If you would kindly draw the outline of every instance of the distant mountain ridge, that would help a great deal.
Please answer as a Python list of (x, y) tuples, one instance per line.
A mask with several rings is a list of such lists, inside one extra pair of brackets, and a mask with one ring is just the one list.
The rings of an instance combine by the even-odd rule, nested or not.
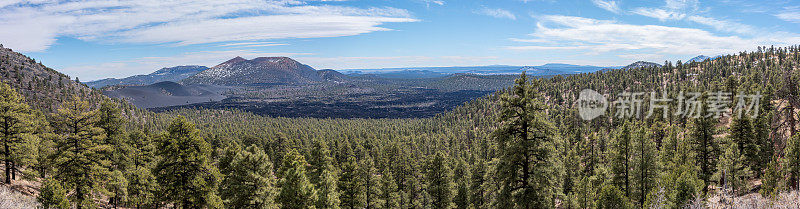
[(698, 55), (700, 56), (697, 56), (687, 61), (686, 63), (698, 62), (702, 62), (709, 59), (713, 59), (712, 58), (707, 56), (702, 55)]
[(321, 78), (327, 81), (341, 82), (345, 82), (351, 79), (347, 76), (337, 71), (330, 69), (324, 69), (322, 70), (318, 70), (317, 72)]
[(179, 66), (167, 68), (163, 68), (147, 75), (138, 75), (120, 79), (109, 78), (84, 83), (91, 87), (100, 88), (107, 86), (120, 85), (148, 85), (161, 82), (168, 81), (176, 82), (194, 75), (207, 69), (209, 67), (193, 65), (189, 65), (185, 66)]
[[(291, 84), (299, 84), (321, 82), (326, 80), (319, 74), (332, 74), (328, 71), (318, 72), (313, 68), (287, 57), (261, 57), (250, 60), (245, 59), (241, 57), (236, 57), (232, 59), (222, 63), (183, 80), (181, 82), (185, 84), (202, 84), (231, 86), (248, 85), (268, 85)], [(340, 77), (340, 75), (336, 75), (333, 77)]]
[(663, 65), (655, 63), (644, 61), (638, 61), (621, 68), (624, 69), (640, 68), (644, 67), (660, 67)]
[(566, 72), (558, 70), (556, 70), (548, 68), (543, 68), (535, 66), (525, 66), (520, 69), (521, 73), (522, 71), (526, 72), (526, 75), (539, 76), (548, 76), (555, 75), (568, 74), (572, 74), (575, 72)]

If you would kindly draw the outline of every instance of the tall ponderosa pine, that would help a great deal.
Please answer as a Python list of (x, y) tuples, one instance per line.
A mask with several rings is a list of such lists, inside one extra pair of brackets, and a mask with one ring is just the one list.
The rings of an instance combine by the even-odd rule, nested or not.
[(57, 170), (54, 177), (63, 183), (70, 192), (73, 201), (79, 209), (85, 207), (90, 207), (94, 204), (93, 199), (94, 195), (102, 191), (104, 185), (110, 174), (108, 168), (110, 164), (107, 154), (112, 148), (102, 143), (105, 139), (103, 130), (94, 126), (98, 120), (97, 111), (88, 102), (80, 100), (77, 96), (70, 101), (65, 102), (54, 117), (57, 131), (61, 135), (56, 141), (55, 166)]
[(159, 191), (164, 200), (182, 208), (222, 208), (222, 202), (216, 191), (220, 180), (220, 173), (212, 163), (210, 156), (211, 149), (208, 143), (200, 137), (195, 125), (187, 121), (182, 117), (177, 117), (169, 126), (166, 133), (163, 133), (158, 142), (157, 155), (162, 157), (155, 166), (154, 173), (161, 190)]
[(430, 208), (439, 209), (446, 209), (454, 207), (452, 200), (453, 198), (453, 184), (452, 180), (453, 176), (453, 172), (450, 168), (446, 158), (443, 153), (439, 152), (429, 160), (426, 165), (426, 171), (425, 175), (427, 196), (430, 198)]
[(320, 180), (321, 174), (324, 170), (329, 169), (332, 164), (332, 160), (328, 146), (326, 142), (322, 140), (318, 139), (314, 139), (310, 148), (310, 156), (308, 160), (310, 167), (308, 168), (309, 176), (310, 181), (314, 184), (318, 184)]
[(470, 181), (471, 176), (470, 171), (466, 163), (463, 159), (459, 159), (456, 164), (456, 168), (454, 171), (455, 195), (453, 201), (457, 209), (465, 209), (469, 208), (471, 202), (470, 201), (471, 192), (470, 191)]
[(130, 157), (130, 166), (125, 174), (128, 182), (128, 193), (127, 204), (136, 208), (141, 208), (153, 204), (156, 200), (155, 194), (157, 187), (155, 176), (153, 175), (152, 170), (155, 164), (155, 145), (150, 137), (140, 131), (136, 131), (129, 134), (127, 138), (127, 143), (130, 147), (130, 153), (126, 154)]
[(486, 199), (486, 174), (488, 169), (484, 160), (478, 159), (474, 166), (472, 166), (471, 176), (470, 181), (470, 195), (471, 207), (476, 209), (485, 208), (488, 202)]
[(358, 168), (356, 164), (356, 159), (350, 155), (342, 164), (341, 174), (337, 183), (340, 194), (339, 198), (341, 202), (341, 208), (350, 209), (358, 208), (362, 207), (363, 203), (363, 188), (359, 175)]
[(786, 170), (785, 171), (789, 176), (787, 184), (791, 189), (796, 189), (800, 188), (800, 133), (790, 138), (786, 145), (785, 154), (786, 157), (784, 166)]
[(368, 155), (362, 159), (359, 167), (359, 176), (363, 184), (364, 192), (364, 207), (368, 209), (377, 208), (380, 204), (379, 198), (380, 192), (379, 180), (378, 177), (377, 170), (374, 163), (373, 158)]
[(759, 157), (759, 148), (757, 140), (753, 131), (753, 126), (749, 117), (750, 116), (733, 117), (730, 127), (730, 137), (733, 142), (736, 143), (737, 148), (741, 154), (745, 157), (746, 161), (745, 164), (749, 166), (754, 170), (758, 169), (758, 164), (762, 161)]
[(714, 175), (715, 178), (724, 189), (729, 189), (732, 195), (736, 196), (744, 194), (745, 191), (749, 191), (747, 188), (747, 182), (752, 174), (751, 170), (747, 164), (745, 156), (741, 154), (738, 148), (738, 145), (730, 140), (726, 140), (727, 142), (724, 146), (724, 150), (720, 156), (717, 166), (717, 171)]
[(773, 140), (773, 136), (770, 135), (774, 108), (771, 103), (772, 99), (770, 91), (766, 91), (760, 102), (759, 113), (757, 117), (752, 121), (753, 133), (759, 149), (758, 158), (761, 160), (756, 164), (757, 168), (755, 170), (757, 175), (760, 175), (761, 171), (770, 163), (773, 158), (775, 152)]
[(775, 198), (783, 188), (784, 183), (782, 178), (784, 177), (778, 158), (774, 157), (769, 163), (766, 167), (762, 180), (761, 188), (759, 192), (762, 196), (770, 198)]
[(382, 204), (382, 208), (386, 209), (393, 208), (398, 208), (400, 201), (400, 197), (397, 185), (396, 186), (396, 181), (393, 175), (389, 172), (385, 172), (381, 178), (381, 193), (380, 197)]
[(280, 190), (276, 200), (281, 206), (281, 208), (292, 209), (297, 209), (314, 208), (316, 203), (317, 194), (313, 184), (308, 179), (306, 169), (308, 164), (304, 157), (297, 152), (296, 150), (292, 149), (286, 155), (279, 172), (280, 179), (278, 183)]
[(127, 171), (129, 164), (127, 154), (131, 152), (130, 146), (126, 142), (122, 127), (124, 122), (122, 118), (121, 112), (117, 104), (109, 100), (104, 100), (98, 109), (98, 119), (96, 123), (97, 127), (102, 129), (106, 136), (103, 144), (111, 147), (106, 154), (109, 158), (110, 162), (109, 169), (112, 173), (110, 182), (106, 187), (110, 193), (109, 202), (115, 208), (127, 198), (127, 180), (122, 173)]
[(501, 185), (498, 200), (505, 202), (507, 206), (518, 208), (550, 208), (554, 207), (553, 201), (555, 180), (552, 174), (551, 154), (554, 148), (552, 143), (556, 135), (554, 126), (546, 120), (545, 107), (537, 97), (537, 91), (533, 88), (537, 85), (538, 80), (529, 81), (527, 76), (523, 73), (515, 82), (515, 86), (510, 91), (500, 97), (501, 115), (500, 119), (501, 125), (493, 135), (498, 145), (497, 149), (500, 153), (497, 168), (497, 177)]
[(233, 159), (229, 168), (223, 180), (220, 195), (224, 202), (227, 208), (253, 208), (262, 209), (277, 208), (274, 201), (277, 191), (275, 184), (275, 178), (272, 164), (263, 150), (254, 145), (252, 145), (245, 150), (236, 154)]
[(633, 199), (644, 208), (644, 204), (646, 203), (646, 198), (656, 186), (656, 181), (659, 169), (656, 143), (651, 139), (653, 135), (638, 133), (639, 136), (634, 138), (633, 145), (632, 173), (631, 177), (633, 184), (632, 199)]
[(5, 169), (5, 183), (10, 185), (12, 178), (12, 174), (20, 163), (13, 160), (20, 157), (16, 155), (24, 154), (17, 151), (23, 142), (22, 134), (33, 131), (31, 125), (33, 119), (31, 114), (31, 110), (28, 105), (24, 103), (22, 96), (9, 86), (0, 82), (0, 140), (2, 140), (2, 149), (0, 153), (2, 153)]
[(612, 171), (614, 175), (612, 181), (616, 187), (621, 190), (626, 197), (630, 197), (631, 189), (630, 179), (631, 180), (630, 174), (632, 163), (631, 163), (633, 151), (632, 142), (633, 138), (639, 139), (644, 137), (639, 134), (639, 129), (635, 129), (635, 134), (629, 123), (624, 123), (618, 130), (614, 138), (614, 143), (612, 151), (611, 164)]
[[(718, 146), (714, 136), (716, 131), (714, 130), (716, 122), (716, 120), (704, 111), (700, 111), (701, 116), (694, 119), (694, 124), (691, 136), (691, 140), (696, 159), (696, 162), (700, 168), (699, 178), (702, 179), (705, 185), (710, 185), (712, 175), (715, 173), (718, 156)], [(706, 186), (703, 190), (704, 195), (707, 191), (707, 187)]]
[(309, 178), (312, 184), (314, 184), (317, 190), (317, 196), (316, 209), (333, 208), (339, 208), (340, 203), (337, 182), (338, 178), (336, 170), (332, 163), (332, 158), (326, 142), (318, 139), (315, 139), (312, 143), (310, 159)]
[(341, 202), (339, 198), (338, 186), (337, 185), (337, 177), (333, 167), (329, 166), (320, 173), (319, 182), (315, 185), (317, 189), (317, 194), (318, 194), (316, 206), (317, 209), (338, 209)]

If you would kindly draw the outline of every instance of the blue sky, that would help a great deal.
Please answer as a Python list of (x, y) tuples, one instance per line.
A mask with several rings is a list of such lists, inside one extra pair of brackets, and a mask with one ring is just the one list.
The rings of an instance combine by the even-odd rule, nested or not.
[(683, 60), (702, 54), (711, 56), (755, 49), (760, 45), (786, 46), (800, 43), (800, 7), (797, 1), (683, 0), (649, 1), (603, 0), (558, 1), (554, 0), (296, 0), (241, 0), (219, 1), (175, 0), (83, 0), (79, 1), (45, 0), (24, 1), (14, 0), (0, 0), (0, 41), (4, 46), (24, 53), (62, 72), (87, 80), (149, 73), (163, 67), (182, 65), (201, 65), (212, 66), (234, 57), (288, 56), (319, 69), (349, 69), (434, 66), (505, 65), (539, 65), (547, 63), (563, 63), (606, 66), (618, 66), (641, 60), (657, 62)]

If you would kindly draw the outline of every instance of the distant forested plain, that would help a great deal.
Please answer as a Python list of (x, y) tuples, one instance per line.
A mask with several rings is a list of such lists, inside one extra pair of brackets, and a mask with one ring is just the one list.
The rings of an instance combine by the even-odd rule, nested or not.
[[(7, 48), (0, 51), (0, 136), (2, 140), (3, 184), (23, 203), (28, 198), (32, 207), (57, 208), (121, 207), (126, 208), (680, 208), (737, 208), (797, 207), (800, 178), (800, 136), (797, 132), (800, 101), (800, 48), (793, 46), (784, 48), (760, 47), (755, 50), (692, 63), (667, 62), (662, 66), (621, 69), (543, 78), (520, 75), (509, 86), (436, 115), (419, 118), (353, 118), (271, 117), (235, 108), (179, 108), (155, 112), (139, 109), (123, 101), (110, 98)], [(592, 89), (608, 96), (627, 92), (658, 92), (677, 99), (679, 92), (729, 92), (761, 95), (756, 117), (714, 117), (710, 114), (691, 119), (668, 113), (666, 117), (615, 117), (614, 111), (587, 122), (577, 115), (578, 94), (584, 89)], [(708, 106), (710, 97), (706, 93), (698, 101)]]

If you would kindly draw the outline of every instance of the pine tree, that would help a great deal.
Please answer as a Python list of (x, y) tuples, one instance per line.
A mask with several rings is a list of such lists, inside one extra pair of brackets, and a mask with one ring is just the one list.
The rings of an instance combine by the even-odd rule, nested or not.
[(31, 132), (32, 118), (31, 110), (28, 105), (23, 102), (22, 96), (9, 86), (4, 83), (0, 82), (0, 135), (0, 140), (2, 140), (2, 150), (0, 150), (2, 154), (5, 167), (5, 177), (4, 182), (10, 185), (12, 178), (12, 174), (20, 162), (13, 160), (18, 157), (26, 152), (18, 152), (19, 147), (24, 143), (22, 134)]
[(791, 189), (796, 189), (800, 188), (800, 141), (800, 134), (797, 134), (789, 139), (786, 145), (785, 152), (785, 163), (784, 168), (789, 177), (787, 184)]
[(481, 159), (479, 159), (472, 168), (471, 174), (472, 174), (470, 182), (470, 198), (472, 208), (480, 209), (481, 208), (485, 208), (487, 202), (485, 196), (487, 192), (486, 191), (484, 183), (486, 182), (485, 177), (488, 169), (485, 162)]
[(613, 182), (616, 187), (621, 190), (626, 197), (630, 197), (630, 181), (631, 179), (630, 174), (632, 162), (631, 162), (633, 151), (632, 142), (632, 138), (644, 138), (640, 135), (632, 136), (631, 124), (625, 123), (620, 128), (615, 136), (614, 142), (615, 141), (612, 153), (611, 167), (614, 174)]
[(127, 144), (131, 145), (131, 150), (129, 154), (131, 165), (125, 174), (128, 182), (128, 193), (127, 204), (136, 208), (146, 207), (156, 201), (155, 193), (157, 188), (155, 177), (152, 172), (155, 160), (155, 146), (150, 137), (140, 131), (136, 131), (129, 134)]
[(166, 133), (163, 133), (158, 142), (157, 155), (161, 157), (154, 169), (154, 173), (161, 188), (160, 193), (164, 200), (182, 208), (196, 208), (200, 207), (213, 208), (218, 208), (222, 207), (222, 202), (216, 192), (220, 177), (220, 173), (212, 163), (210, 156), (211, 149), (208, 143), (200, 137), (195, 125), (187, 121), (182, 117), (177, 117), (169, 126)]
[(337, 177), (332, 166), (329, 167), (321, 171), (319, 181), (316, 185), (318, 197), (317, 198), (316, 208), (321, 209), (338, 209), (341, 202), (339, 198), (339, 195), (337, 183)]
[(363, 187), (358, 174), (358, 169), (355, 163), (356, 159), (350, 155), (343, 163), (342, 168), (342, 172), (339, 178), (338, 184), (337, 184), (340, 194), (339, 198), (341, 202), (341, 208), (350, 209), (358, 208), (362, 207), (363, 203)]
[(717, 171), (714, 176), (717, 181), (724, 187), (722, 188), (730, 189), (734, 197), (742, 194), (746, 191), (750, 191), (747, 188), (747, 181), (751, 177), (752, 173), (747, 164), (746, 166), (746, 160), (739, 150), (738, 145), (730, 140), (727, 140), (727, 144), (725, 144), (724, 152), (720, 156), (717, 166)]
[(122, 203), (127, 201), (128, 187), (128, 182), (121, 170), (115, 170), (110, 173), (109, 180), (107, 184), (105, 189), (109, 191), (110, 195), (109, 200), (109, 204), (113, 206), (113, 208), (117, 208)]
[(453, 201), (457, 209), (468, 209), (471, 202), (469, 198), (470, 198), (471, 194), (470, 190), (470, 180), (471, 176), (470, 171), (466, 163), (463, 159), (459, 159), (456, 164), (456, 168), (454, 171), (455, 195)]
[(41, 204), (42, 208), (49, 209), (69, 209), (70, 205), (69, 201), (66, 196), (66, 191), (57, 180), (51, 179), (46, 179), (42, 184), (41, 190), (38, 197), (37, 196), (37, 201)]
[(423, 200), (425, 194), (423, 190), (424, 184), (422, 181), (423, 175), (421, 165), (418, 166), (417, 163), (413, 163), (409, 162), (410, 166), (408, 166), (409, 169), (404, 181), (405, 183), (403, 193), (401, 196), (402, 199), (405, 199), (404, 204), (405, 202), (405, 208), (423, 208), (424, 206)]
[(314, 208), (315, 206), (317, 194), (313, 184), (308, 179), (306, 169), (308, 165), (304, 157), (292, 148), (285, 156), (279, 173), (280, 179), (278, 183), (280, 190), (276, 200), (281, 206), (281, 208), (292, 209), (297, 209)]
[(624, 195), (617, 187), (612, 184), (605, 184), (602, 188), (600, 192), (597, 204), (597, 209), (621, 209), (630, 208), (630, 204), (628, 199)]
[(443, 153), (439, 152), (431, 159), (427, 162), (425, 178), (426, 182), (426, 189), (427, 195), (430, 199), (430, 207), (436, 209), (445, 209), (453, 207), (452, 201), (453, 195), (453, 184), (452, 182), (453, 174)]
[(94, 126), (97, 120), (97, 112), (88, 102), (80, 100), (77, 96), (73, 100), (63, 103), (62, 107), (54, 117), (60, 136), (56, 142), (55, 166), (57, 170), (54, 177), (63, 183), (65, 187), (70, 188), (72, 200), (76, 204), (78, 209), (85, 207), (92, 207), (94, 194), (104, 191), (103, 184), (108, 178), (110, 174), (108, 167), (110, 163), (106, 154), (111, 148), (107, 145), (102, 144), (105, 137), (103, 130)]
[(758, 164), (762, 161), (759, 158), (759, 149), (753, 129), (752, 123), (748, 116), (744, 116), (740, 117), (734, 117), (730, 126), (730, 137), (736, 144), (738, 149), (745, 158), (746, 162), (745, 163), (751, 167), (751, 170), (755, 170), (759, 169)]
[(312, 140), (312, 145), (310, 149), (310, 157), (308, 161), (310, 165), (309, 170), (309, 176), (310, 180), (314, 185), (319, 184), (322, 172), (328, 169), (332, 166), (332, 159), (328, 148), (327, 143), (319, 139)]
[(334, 208), (338, 209), (341, 202), (339, 198), (339, 195), (337, 183), (338, 178), (336, 170), (332, 163), (332, 159), (326, 143), (321, 140), (314, 140), (311, 150), (310, 166), (310, 170), (309, 174), (311, 181), (315, 186), (317, 190), (317, 197), (316, 208), (320, 209), (325, 208)]
[(644, 207), (647, 195), (655, 188), (656, 184), (657, 172), (659, 169), (657, 159), (657, 152), (656, 143), (651, 139), (651, 135), (640, 133), (644, 130), (640, 130), (636, 137), (634, 138), (632, 152), (633, 150), (632, 169), (632, 179), (634, 187), (632, 193), (637, 202)]
[[(701, 111), (700, 116), (694, 120), (694, 126), (691, 137), (694, 153), (696, 157), (696, 162), (700, 168), (699, 178), (703, 180), (704, 184), (707, 185), (711, 182), (711, 177), (715, 172), (718, 156), (718, 146), (716, 140), (714, 139), (715, 129), (714, 131), (715, 119), (708, 115), (706, 115), (705, 111)], [(703, 188), (703, 193), (707, 193), (707, 188)]]
[(273, 166), (264, 151), (253, 144), (244, 151), (237, 153), (233, 159), (227, 173), (224, 173), (220, 195), (225, 203), (226, 208), (257, 208), (261, 209), (276, 208), (274, 200), (277, 193), (273, 172)]
[(396, 180), (395, 180), (393, 175), (389, 172), (385, 172), (381, 178), (381, 191), (380, 198), (382, 203), (383, 203), (381, 208), (387, 209), (394, 208), (398, 208), (399, 206), (400, 198), (398, 188), (396, 184)]
[(771, 95), (768, 91), (762, 98), (759, 104), (760, 104), (759, 114), (753, 122), (753, 133), (759, 149), (759, 153), (758, 157), (761, 161), (757, 162), (756, 175), (760, 175), (765, 166), (772, 162), (772, 160), (774, 153), (774, 145), (770, 133), (772, 128), (771, 126), (773, 115), (773, 107), (771, 103)]
[(505, 203), (517, 208), (552, 208), (555, 180), (552, 174), (551, 154), (554, 150), (552, 143), (556, 134), (553, 125), (545, 120), (545, 108), (536, 97), (538, 91), (534, 89), (538, 80), (530, 81), (524, 73), (515, 82), (513, 89), (500, 97), (501, 115), (501, 125), (493, 135), (498, 145), (496, 149), (500, 152), (497, 173), (501, 185), (499, 197)]
[(675, 181), (674, 189), (670, 192), (671, 208), (682, 208), (691, 201), (700, 196), (703, 188), (707, 187), (706, 186), (701, 179), (697, 178), (693, 170), (689, 169), (685, 166), (682, 166), (677, 170), (679, 174)]
[(375, 167), (373, 159), (368, 154), (360, 163), (359, 175), (363, 183), (364, 193), (364, 207), (368, 209), (374, 208), (381, 204), (378, 197), (380, 194), (379, 180), (377, 174), (377, 170)]
[[(36, 174), (30, 176), (37, 176), (40, 178), (45, 178), (49, 176), (55, 168), (54, 167), (54, 157), (56, 152), (55, 147), (55, 140), (58, 136), (53, 133), (49, 131), (45, 133), (39, 133), (36, 141), (31, 142), (35, 144), (35, 151), (36, 155), (34, 161), (30, 167), (31, 174)], [(46, 127), (49, 127), (49, 124), (41, 124)]]
[(762, 196), (770, 198), (775, 198), (778, 194), (783, 188), (783, 173), (779, 164), (779, 161), (777, 157), (774, 157), (766, 167), (765, 172), (763, 176), (762, 186), (759, 192)]
[(102, 129), (106, 136), (103, 144), (111, 148), (104, 154), (108, 156), (110, 161), (109, 169), (112, 178), (108, 185), (106, 186), (110, 193), (109, 202), (115, 208), (122, 202), (126, 201), (127, 196), (127, 180), (122, 173), (127, 171), (130, 162), (126, 161), (130, 158), (126, 155), (132, 151), (124, 139), (125, 135), (122, 130), (123, 120), (118, 105), (109, 100), (104, 100), (98, 109), (98, 119), (95, 126)]

